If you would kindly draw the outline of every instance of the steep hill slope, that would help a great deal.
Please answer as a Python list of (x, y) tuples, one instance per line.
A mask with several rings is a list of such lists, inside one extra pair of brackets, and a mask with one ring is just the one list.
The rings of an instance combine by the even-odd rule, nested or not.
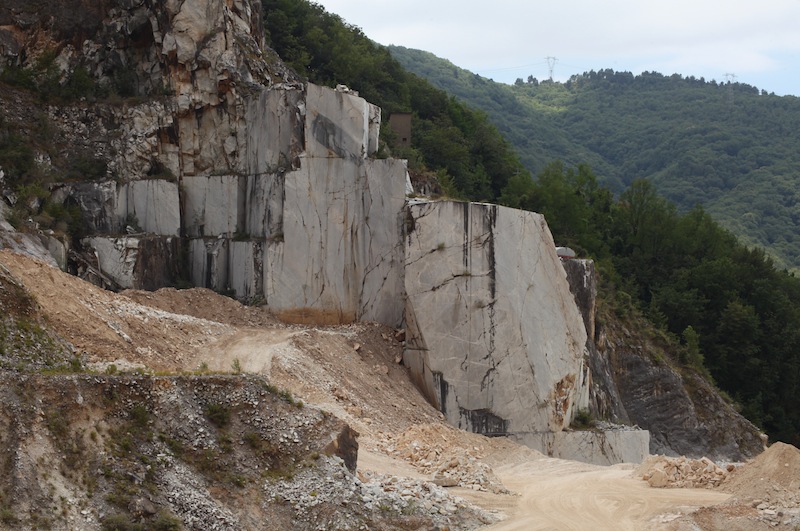
[(800, 215), (796, 190), (800, 172), (800, 144), (792, 132), (800, 123), (800, 102), (793, 96), (780, 97), (760, 92), (752, 86), (649, 73), (635, 76), (629, 73), (606, 70), (575, 75), (566, 84), (531, 79), (511, 86), (496, 83), (459, 68), (427, 52), (393, 46), (390, 52), (406, 68), (484, 112), (516, 148), (523, 162), (535, 174), (548, 162), (558, 158), (568, 164), (588, 163), (604, 183), (619, 192), (637, 178), (650, 179), (662, 194), (686, 211), (699, 203), (748, 244), (766, 247), (782, 267), (797, 268), (800, 264)]

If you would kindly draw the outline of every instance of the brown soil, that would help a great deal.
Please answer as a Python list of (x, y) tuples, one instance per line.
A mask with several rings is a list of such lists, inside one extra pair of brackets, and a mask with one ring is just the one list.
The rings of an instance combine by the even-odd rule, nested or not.
[(800, 450), (791, 445), (776, 442), (760, 455), (743, 466), (733, 471), (721, 488), (739, 498), (749, 498), (777, 504), (783, 507), (800, 507)]

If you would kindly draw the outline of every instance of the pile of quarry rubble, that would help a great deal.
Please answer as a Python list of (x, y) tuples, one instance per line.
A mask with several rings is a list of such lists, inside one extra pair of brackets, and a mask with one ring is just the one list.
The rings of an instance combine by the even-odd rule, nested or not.
[(430, 478), (433, 483), (442, 487), (460, 487), (483, 492), (491, 492), (497, 494), (510, 494), (488, 464), (483, 461), (487, 454), (486, 439), (471, 433), (462, 432), (446, 426), (431, 424), (424, 424), (411, 427), (396, 437), (385, 435), (378, 445), (385, 453), (399, 458), (411, 464), (420, 473)]
[[(327, 529), (370, 529), (374, 525), (385, 525), (396, 518), (409, 522), (415, 519), (425, 519), (427, 525), (433, 525), (437, 529), (472, 529), (498, 521), (497, 515), (479, 508), (459, 497), (451, 495), (442, 488), (428, 481), (374, 473), (367, 471), (352, 475), (343, 465), (339, 459), (322, 457), (315, 471), (300, 472), (290, 479), (274, 482), (267, 482), (264, 487), (267, 496), (293, 508), (295, 515), (295, 522), (305, 524), (308, 528)], [(335, 512), (314, 510), (325, 506), (337, 508)], [(319, 471), (324, 472), (324, 481), (320, 481)], [(375, 515), (366, 522), (364, 516)]]
[(754, 459), (743, 464), (719, 466), (707, 458), (697, 460), (680, 457), (651, 456), (636, 469), (636, 476), (646, 480), (651, 487), (662, 488), (717, 488), (732, 495), (728, 501), (713, 508), (703, 508), (692, 516), (697, 523), (713, 526), (721, 525), (722, 520), (715, 520), (714, 515), (728, 514), (731, 522), (746, 522), (754, 528), (780, 528), (797, 529), (800, 524), (800, 450), (791, 445), (776, 442)]
[(641, 476), (651, 487), (660, 488), (714, 488), (719, 486), (726, 478), (729, 472), (733, 471), (735, 466), (729, 465), (725, 468), (720, 467), (708, 458), (692, 459), (681, 456), (676, 458), (658, 455), (654, 455), (647, 458), (638, 469)]
[(757, 510), (759, 518), (775, 526), (779, 524), (795, 529), (800, 525), (800, 450), (791, 445), (778, 442), (772, 445), (764, 452), (751, 461), (733, 471), (722, 485), (721, 489), (732, 494), (735, 499)]

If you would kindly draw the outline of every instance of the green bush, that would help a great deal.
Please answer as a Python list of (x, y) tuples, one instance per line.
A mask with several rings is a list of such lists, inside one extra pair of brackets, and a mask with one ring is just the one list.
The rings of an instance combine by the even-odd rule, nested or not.
[(222, 405), (216, 404), (210, 404), (206, 410), (206, 415), (209, 421), (218, 428), (225, 428), (230, 423), (230, 412), (228, 408)]
[(581, 409), (576, 412), (573, 420), (571, 424), (571, 428), (578, 430), (586, 430), (594, 427), (596, 423), (588, 409)]

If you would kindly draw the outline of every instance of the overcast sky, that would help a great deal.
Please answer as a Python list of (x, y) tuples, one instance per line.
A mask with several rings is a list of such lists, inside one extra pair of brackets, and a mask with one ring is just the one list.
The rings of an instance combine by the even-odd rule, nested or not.
[(337, 14), (347, 23), (360, 27), (369, 38), (383, 45), (394, 44), (428, 51), (482, 76), (506, 83), (532, 75), (541, 80), (549, 77), (548, 57), (553, 58), (553, 78), (562, 82), (574, 74), (607, 68), (640, 74), (643, 70), (726, 81), (726, 74), (733, 74), (735, 80), (781, 95), (800, 95), (800, 0), (562, 0), (538, 1), (516, 0), (314, 0), (328, 11)]

